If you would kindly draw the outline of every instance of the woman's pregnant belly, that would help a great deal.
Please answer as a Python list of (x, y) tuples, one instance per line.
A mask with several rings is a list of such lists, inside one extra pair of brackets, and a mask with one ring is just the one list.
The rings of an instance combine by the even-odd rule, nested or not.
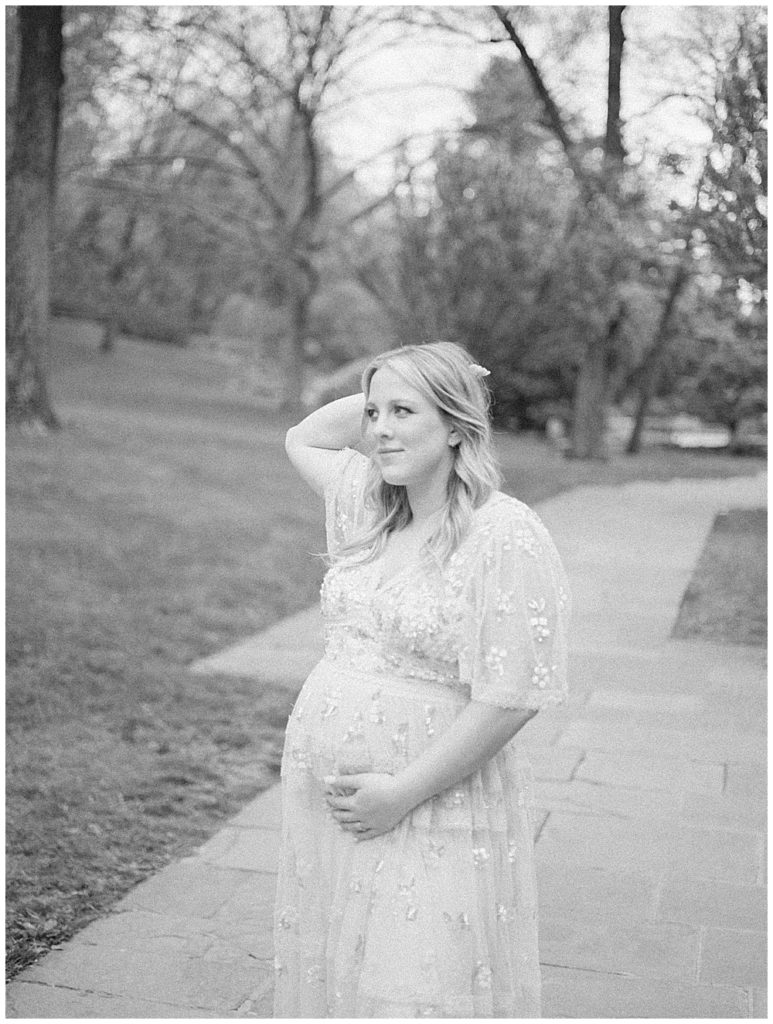
[(286, 734), (283, 776), (300, 771), (321, 781), (326, 775), (369, 771), (395, 772), (421, 753), (435, 737), (445, 731), (470, 699), (466, 690), (420, 680), (355, 670), (334, 659), (323, 658), (306, 680), (289, 721)]
[[(441, 737), (470, 700), (466, 690), (404, 677), (353, 671), (334, 659), (323, 659), (310, 674), (300, 693), (287, 727), (282, 767), (286, 806), (308, 809), (324, 799), (325, 776), (368, 772), (397, 773)], [(532, 799), (530, 767), (516, 741), (509, 743), (481, 769), (415, 808), (407, 818), (413, 828), (432, 831), (451, 829), (495, 831), (510, 834), (518, 818), (521, 832), (528, 824)]]

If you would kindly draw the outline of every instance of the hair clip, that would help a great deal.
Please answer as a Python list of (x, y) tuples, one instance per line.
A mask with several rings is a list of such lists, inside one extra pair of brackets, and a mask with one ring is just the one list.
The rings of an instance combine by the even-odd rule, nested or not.
[(473, 375), (480, 378), (484, 378), (490, 376), (490, 370), (479, 364), (473, 363), (469, 364), (469, 368)]

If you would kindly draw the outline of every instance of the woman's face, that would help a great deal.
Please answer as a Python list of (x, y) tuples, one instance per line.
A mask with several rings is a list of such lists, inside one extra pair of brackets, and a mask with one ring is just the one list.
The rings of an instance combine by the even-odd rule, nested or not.
[(445, 482), (450, 474), (453, 461), (453, 450), (451, 444), (457, 441), (457, 434), (435, 404), (410, 385), (388, 365), (377, 370), (371, 380), (365, 408), (367, 423), (366, 432), (375, 447), (372, 456), (379, 467), (385, 481), (394, 485), (427, 486), (439, 479)]

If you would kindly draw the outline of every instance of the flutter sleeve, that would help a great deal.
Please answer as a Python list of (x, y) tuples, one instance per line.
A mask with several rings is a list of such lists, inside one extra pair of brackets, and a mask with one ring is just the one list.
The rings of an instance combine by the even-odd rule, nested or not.
[(471, 699), (504, 707), (535, 709), (564, 702), (567, 695), (567, 634), (570, 609), (569, 585), (558, 553), (541, 520), (524, 505), (503, 501), (491, 522), (480, 528), (467, 569), (464, 629), (459, 659), (461, 681), (471, 686)]
[(346, 544), (365, 526), (366, 514), (363, 497), (370, 460), (354, 449), (346, 448), (336, 454), (336, 466), (324, 490), (326, 518), (327, 549), (329, 554), (334, 555), (342, 545)]

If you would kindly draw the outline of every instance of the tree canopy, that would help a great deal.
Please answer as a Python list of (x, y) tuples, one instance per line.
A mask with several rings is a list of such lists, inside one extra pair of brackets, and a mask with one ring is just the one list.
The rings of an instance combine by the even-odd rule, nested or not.
[[(767, 50), (764, 7), (680, 8), (663, 27), (636, 8), (251, 7), (128, 7), (64, 8), (64, 71), (52, 290), (53, 309), (103, 321), (105, 351), (120, 331), (182, 344), (223, 324), (223, 310), (240, 295), (271, 323), (288, 403), (297, 402), (311, 377), (398, 341), (457, 339), (491, 367), (499, 421), (531, 429), (561, 417), (579, 457), (604, 455), (604, 411), (613, 403), (643, 419), (650, 409), (691, 410), (731, 425), (762, 408), (761, 356), (766, 317)], [(332, 130), (363, 97), (362, 73), (408, 39), (416, 46), (469, 44), (490, 55), (466, 97), (466, 112), (427, 141), (392, 134), (373, 160), (342, 152)], [(686, 142), (650, 120), (661, 110), (677, 111), (693, 126)], [(378, 80), (373, 91), (387, 95), (398, 83)]]

